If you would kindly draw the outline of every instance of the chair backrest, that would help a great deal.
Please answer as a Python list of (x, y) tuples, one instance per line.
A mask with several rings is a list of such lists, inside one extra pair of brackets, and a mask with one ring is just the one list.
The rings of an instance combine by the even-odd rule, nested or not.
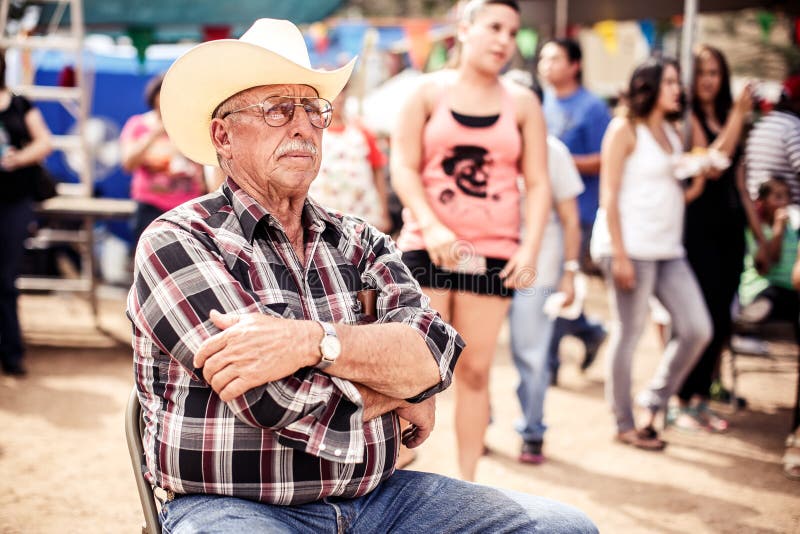
[(141, 410), (136, 387), (134, 387), (129, 397), (125, 414), (125, 427), (127, 443), (145, 521), (142, 527), (142, 534), (161, 534), (161, 528), (158, 509), (152, 486), (145, 478), (143, 473), (147, 470), (142, 441), (144, 426)]

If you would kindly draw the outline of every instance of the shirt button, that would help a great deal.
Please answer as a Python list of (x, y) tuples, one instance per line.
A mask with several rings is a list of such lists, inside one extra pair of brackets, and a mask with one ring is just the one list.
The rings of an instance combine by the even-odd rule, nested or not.
[(319, 450), (322, 451), (326, 450), (326, 445), (324, 443), (319, 446)]
[(340, 456), (342, 452), (341, 449), (337, 449), (334, 451), (334, 455), (338, 457), (339, 456)]

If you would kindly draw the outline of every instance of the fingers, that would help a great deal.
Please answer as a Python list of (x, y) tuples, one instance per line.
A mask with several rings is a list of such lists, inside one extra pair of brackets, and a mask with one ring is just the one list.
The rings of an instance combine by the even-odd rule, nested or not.
[(402, 432), (401, 443), (410, 449), (418, 447), (431, 435), (432, 428), (428, 427), (421, 427), (412, 424)]
[(207, 339), (201, 344), (200, 348), (194, 357), (193, 364), (195, 368), (203, 368), (205, 365), (208, 359), (225, 348), (226, 344), (225, 336), (223, 331), (212, 336)]
[(236, 377), (225, 385), (222, 390), (218, 392), (220, 399), (224, 402), (229, 402), (242, 395), (252, 387), (244, 378)]
[(204, 368), (204, 377), (213, 390), (218, 394), (235, 379), (239, 378), (239, 374), (233, 365), (228, 365), (214, 372), (207, 372)]
[(193, 364), (195, 368), (202, 368), (210, 357), (223, 349), (226, 345), (225, 337), (222, 335), (226, 329), (236, 324), (240, 321), (240, 315), (222, 313), (216, 310), (211, 310), (209, 317), (211, 321), (215, 326), (224, 331), (211, 336), (203, 342), (194, 357)]
[(515, 270), (517, 262), (515, 257), (513, 257), (508, 260), (503, 268), (499, 274), (500, 278), (505, 279)]
[(203, 376), (208, 383), (211, 383), (217, 373), (228, 366), (232, 362), (223, 354), (217, 352), (206, 358), (203, 366), (202, 367)]
[(239, 322), (240, 318), (239, 314), (234, 314), (222, 313), (216, 310), (211, 310), (210, 315), (210, 319), (214, 325), (223, 330), (230, 327)]

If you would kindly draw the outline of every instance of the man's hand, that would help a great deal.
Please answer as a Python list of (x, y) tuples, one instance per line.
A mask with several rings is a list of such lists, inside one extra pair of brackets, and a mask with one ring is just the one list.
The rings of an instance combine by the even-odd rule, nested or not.
[(305, 350), (313, 337), (308, 329), (312, 327), (319, 331), (318, 326), (306, 321), (295, 321), (254, 313), (241, 315), (225, 314), (212, 310), (209, 318), (222, 332), (208, 338), (201, 346), (194, 358), (194, 367), (203, 369), (203, 377), (224, 402), (228, 402), (253, 388), (291, 375), (302, 367), (312, 365), (313, 350)]
[(402, 444), (411, 449), (415, 448), (422, 444), (430, 435), (435, 424), (435, 395), (420, 403), (416, 404), (410, 404), (396, 410), (397, 415), (411, 423), (409, 427), (404, 430), (401, 438)]

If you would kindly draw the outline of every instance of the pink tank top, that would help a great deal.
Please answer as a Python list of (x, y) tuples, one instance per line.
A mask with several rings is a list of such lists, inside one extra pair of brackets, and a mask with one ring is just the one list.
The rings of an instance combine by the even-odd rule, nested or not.
[[(490, 127), (467, 127), (456, 121), (449, 108), (446, 96), (448, 88), (443, 91), (424, 129), (423, 134), (421, 181), (429, 203), (439, 220), (455, 233), (458, 239), (470, 243), (478, 255), (508, 260), (518, 247), (520, 222), (520, 193), (517, 180), (520, 174), (519, 164), (522, 142), (516, 120), (514, 103), (511, 95), (503, 88), (500, 117)], [(398, 242), (399, 249), (406, 251), (426, 249), (420, 228), (409, 209), (403, 209), (404, 224)]]

